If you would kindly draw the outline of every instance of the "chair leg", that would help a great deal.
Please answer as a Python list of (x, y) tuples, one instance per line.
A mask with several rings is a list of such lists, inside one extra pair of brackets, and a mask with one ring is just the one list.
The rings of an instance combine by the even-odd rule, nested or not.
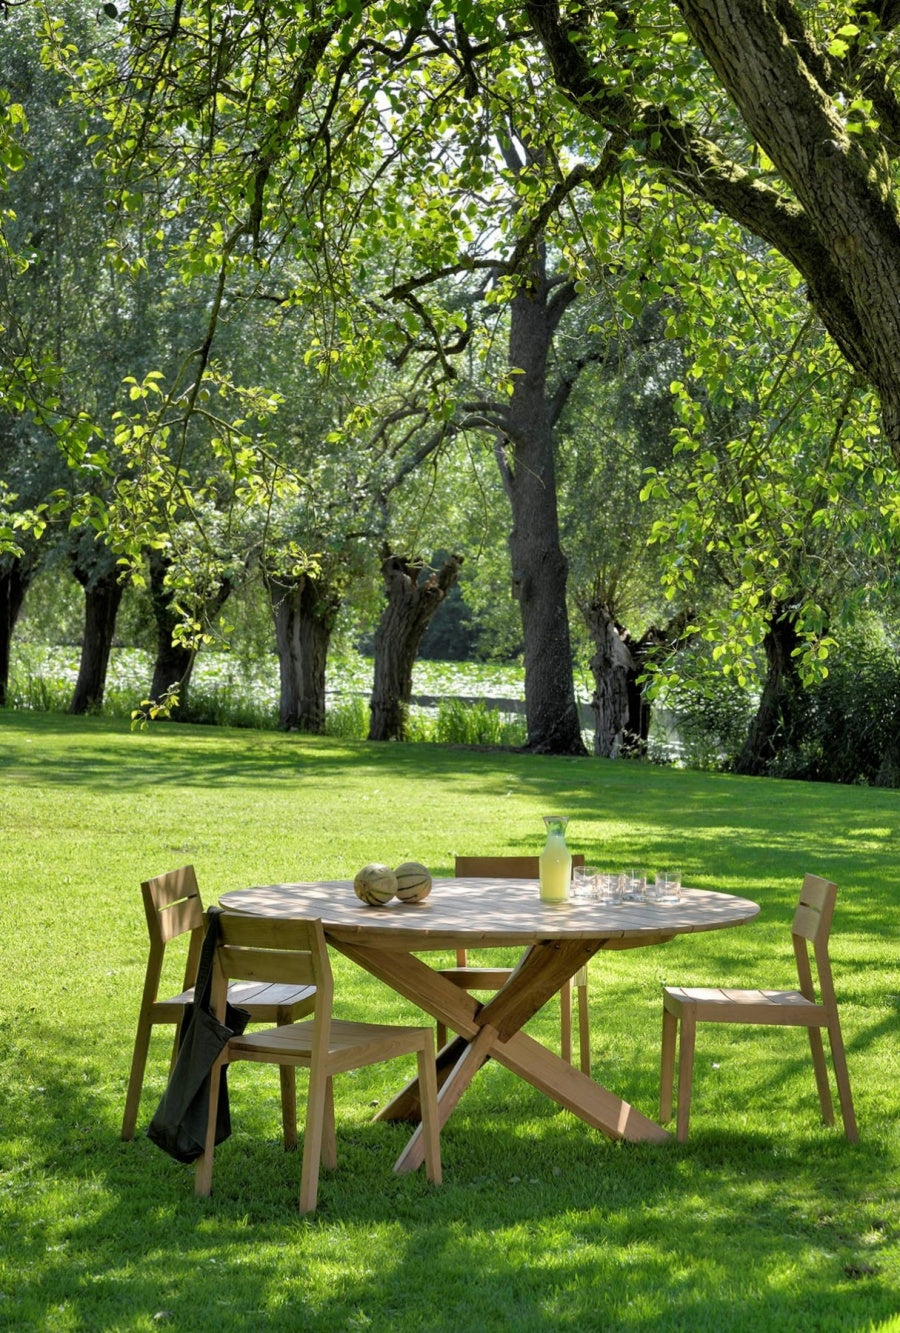
[(178, 1054), (180, 1042), (182, 1027), (184, 1020), (184, 1010), (175, 1026), (169, 1068), (169, 1076), (170, 1078), (174, 1069)]
[(824, 1123), (830, 1126), (834, 1124), (834, 1113), (822, 1038), (821, 1028), (811, 1027), (807, 1029), (820, 1105)]
[(679, 1065), (676, 1122), (676, 1139), (680, 1142), (687, 1141), (692, 1091), (692, 1081), (695, 1045), (696, 1021), (693, 1013), (683, 1012), (681, 1018), (681, 1028), (679, 1048)]
[(671, 1118), (672, 1110), (677, 1032), (677, 1020), (676, 1015), (664, 1007), (663, 1012), (661, 1052), (659, 1119), (664, 1122)]
[(211, 1070), (209, 1106), (204, 1151), (197, 1159), (195, 1165), (195, 1195), (208, 1196), (211, 1191), (219, 1093), (221, 1073), (225, 1063), (224, 1059), (218, 1059)]
[(317, 1200), (318, 1181), (325, 1126), (329, 1088), (328, 1076), (312, 1068), (310, 1074), (304, 1137), (299, 1208), (302, 1213), (315, 1211)]
[(433, 1049), (426, 1049), (417, 1053), (417, 1058), (424, 1154), (427, 1178), (433, 1184), (440, 1184), (442, 1180), (439, 1131), (438, 1094), (435, 1057)]
[(279, 1071), (282, 1113), (283, 1137), (285, 1151), (294, 1151), (298, 1145), (296, 1082), (296, 1071), (294, 1066), (280, 1065)]
[(572, 1064), (572, 984), (571, 979), (566, 981), (560, 990), (561, 1044), (561, 1058), (568, 1063)]
[(322, 1144), (320, 1158), (321, 1167), (331, 1170), (337, 1167), (337, 1153), (335, 1123), (333, 1089), (333, 1078), (329, 1077), (326, 1084), (326, 1093), (323, 1122)]
[(828, 1029), (832, 1056), (845, 1134), (849, 1142), (858, 1142), (858, 1130), (854, 1111), (843, 1040), (839, 1024), (836, 1019)]
[(127, 1141), (133, 1138), (135, 1130), (148, 1054), (152, 1024), (147, 1020), (140, 1019), (138, 1024), (127, 1091), (120, 1138)]
[(585, 1075), (590, 1076), (591, 1068), (590, 1029), (587, 976), (585, 971), (584, 981), (580, 981), (576, 975), (580, 1057), (580, 1068)]

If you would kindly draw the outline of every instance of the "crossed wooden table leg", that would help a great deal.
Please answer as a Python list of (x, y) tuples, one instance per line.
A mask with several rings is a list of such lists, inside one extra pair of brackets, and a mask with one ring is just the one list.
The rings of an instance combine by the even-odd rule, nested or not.
[[(610, 1138), (663, 1143), (672, 1137), (662, 1127), (522, 1031), (523, 1026), (600, 947), (623, 947), (615, 941), (575, 939), (542, 941), (528, 949), (504, 986), (484, 1005), (408, 951), (333, 941), (339, 951), (457, 1033), (437, 1055), (439, 1119), (442, 1127), (481, 1066), (491, 1057)], [(378, 1114), (378, 1119), (420, 1120), (418, 1081), (412, 1081)], [(398, 1171), (414, 1170), (424, 1161), (420, 1125), (394, 1167)], [(660, 941), (671, 937), (661, 933)]]

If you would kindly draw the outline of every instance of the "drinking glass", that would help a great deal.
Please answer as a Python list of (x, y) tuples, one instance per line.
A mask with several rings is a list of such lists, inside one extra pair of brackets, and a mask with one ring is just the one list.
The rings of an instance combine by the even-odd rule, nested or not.
[(646, 873), (640, 868), (629, 868), (622, 872), (622, 896), (625, 901), (641, 901), (644, 895), (644, 886), (646, 882)]
[(596, 867), (588, 866), (579, 866), (574, 868), (572, 886), (572, 900), (581, 901), (593, 900), (596, 895), (596, 879), (598, 872)]
[(666, 883), (666, 876), (665, 872), (657, 871), (651, 876), (648, 875), (645, 882), (644, 899), (649, 903), (657, 903), (661, 901)]
[(675, 903), (681, 901), (682, 876), (680, 868), (674, 868), (665, 872), (663, 878), (662, 893), (659, 901), (666, 903)]
[(623, 877), (619, 873), (601, 872), (596, 876), (597, 894), (598, 900), (603, 903), (612, 905), (622, 903)]

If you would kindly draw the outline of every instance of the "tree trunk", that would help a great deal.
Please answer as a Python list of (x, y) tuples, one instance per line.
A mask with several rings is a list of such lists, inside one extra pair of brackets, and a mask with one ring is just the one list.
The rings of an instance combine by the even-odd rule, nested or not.
[[(186, 706), (190, 682), (198, 650), (175, 640), (174, 633), (182, 618), (174, 602), (172, 591), (166, 587), (165, 580), (171, 563), (155, 551), (149, 557), (149, 577), (151, 602), (156, 625), (156, 654), (150, 691), (150, 699), (157, 703), (172, 687), (177, 687), (178, 704), (182, 712)], [(232, 592), (233, 584), (226, 579), (219, 584), (215, 593), (203, 602), (202, 613), (209, 620), (216, 615)]]
[(788, 613), (782, 613), (771, 618), (764, 640), (767, 665), (767, 673), (757, 712), (741, 752), (735, 762), (734, 772), (748, 775), (764, 775), (769, 772), (771, 761), (797, 740), (798, 720), (798, 706), (803, 696), (803, 687), (797, 669), (797, 657), (793, 654), (798, 645), (796, 626)]
[(18, 557), (7, 557), (0, 564), (0, 708), (7, 705), (12, 635), (27, 591), (36, 570), (36, 562)]
[(598, 757), (615, 758), (623, 751), (630, 721), (629, 678), (635, 675), (634, 662), (607, 605), (594, 601), (584, 610), (585, 618), (594, 646), (590, 665), (594, 681), (594, 691), (591, 702), (595, 720), (594, 752)]
[(527, 749), (539, 753), (586, 755), (576, 702), (566, 592), (569, 567), (560, 545), (552, 420), (547, 390), (547, 360), (561, 315), (567, 302), (560, 287), (553, 298), (546, 278), (543, 248), (538, 249), (531, 280), (518, 291), (511, 304), (509, 363), (514, 372), (512, 396), (503, 422), (509, 442), (497, 452), (501, 473), (511, 506), (513, 525), (509, 540), (512, 574), (512, 591), (519, 603), (523, 631)]
[(382, 564), (387, 604), (375, 633), (375, 660), (373, 690), (371, 698), (369, 739), (375, 741), (406, 739), (409, 701), (412, 691), (412, 672), (420, 642), (435, 612), (458, 577), (463, 557), (455, 554), (446, 560), (439, 571), (422, 580), (423, 565), (388, 552)]
[(81, 714), (99, 706), (103, 700), (110, 653), (117, 615), (124, 589), (118, 568), (114, 567), (105, 573), (87, 575), (82, 568), (76, 567), (76, 575), (85, 590), (85, 621), (79, 672), (69, 711), (74, 714)]
[(691, 609), (679, 611), (663, 628), (653, 625), (649, 626), (639, 639), (634, 639), (625, 631), (620, 630), (631, 660), (627, 675), (628, 706), (629, 714), (622, 742), (622, 753), (642, 758), (647, 752), (650, 726), (652, 718), (652, 704), (641, 678), (655, 662), (690, 642), (692, 635), (687, 632), (694, 615)]
[(623, 756), (642, 758), (647, 756), (650, 727), (652, 718), (652, 704), (640, 679), (644, 673), (648, 662), (657, 644), (648, 640), (647, 633), (635, 642), (626, 633), (624, 640), (629, 651), (630, 665), (627, 672), (626, 683), (628, 707), (628, 718), (623, 737), (621, 752)]
[(328, 648), (341, 602), (341, 596), (324, 582), (305, 574), (301, 574), (295, 578), (268, 576), (266, 580), (273, 612), (280, 677), (279, 728), (321, 735), (325, 731), (326, 709), (326, 672)]

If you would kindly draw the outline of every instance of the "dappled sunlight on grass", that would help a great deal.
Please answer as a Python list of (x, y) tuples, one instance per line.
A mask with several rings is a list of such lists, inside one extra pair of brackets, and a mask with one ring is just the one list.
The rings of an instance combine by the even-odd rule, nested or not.
[[(40, 1330), (326, 1331), (365, 1328), (405, 1333), (508, 1329), (700, 1330), (877, 1329), (896, 1311), (900, 1276), (898, 1087), (900, 1083), (900, 965), (896, 945), (900, 797), (894, 792), (770, 782), (598, 761), (367, 743), (172, 725), (140, 733), (104, 720), (0, 713), (0, 1149), (0, 1327)], [(169, 1042), (155, 1035), (135, 1142), (117, 1139), (147, 945), (137, 884), (149, 875), (192, 860), (207, 902), (228, 889), (295, 878), (346, 878), (368, 859), (417, 859), (446, 875), (457, 852), (539, 852), (547, 809), (569, 813), (568, 842), (599, 866), (681, 864), (686, 882), (755, 898), (762, 912), (748, 927), (674, 939), (663, 947), (597, 954), (590, 964), (593, 1073), (650, 1117), (656, 1115), (662, 983), (794, 984), (789, 926), (801, 874), (818, 870), (841, 885), (831, 949), (862, 1142), (854, 1147), (821, 1123), (805, 1033), (705, 1026), (699, 1034), (690, 1142), (657, 1147), (609, 1142), (492, 1061), (480, 1071), (443, 1132), (444, 1186), (390, 1171), (410, 1128), (370, 1119), (409, 1071), (378, 1067), (336, 1080), (338, 1170), (324, 1174), (316, 1217), (297, 1215), (300, 1155), (282, 1153), (276, 1071), (239, 1067), (232, 1071), (233, 1137), (217, 1151), (213, 1197), (195, 1200), (191, 1171), (161, 1154), (142, 1132), (164, 1087)], [(336, 956), (340, 1016), (415, 1022), (412, 1006)], [(551, 1001), (527, 1029), (553, 1048), (558, 1043), (559, 1005)]]

